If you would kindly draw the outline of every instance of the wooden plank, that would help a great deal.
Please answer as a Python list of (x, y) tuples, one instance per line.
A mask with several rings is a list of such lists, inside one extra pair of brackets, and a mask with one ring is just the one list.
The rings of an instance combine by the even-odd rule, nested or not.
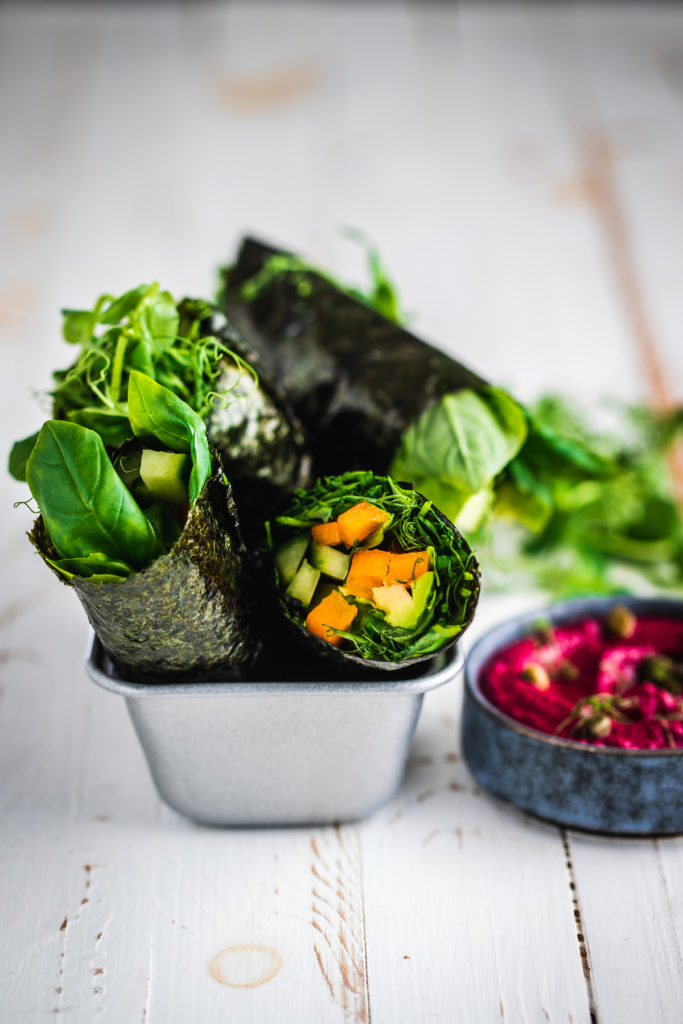
[[(3, 156), (0, 213), (13, 254), (0, 291), (0, 333), (9, 372), (2, 375), (3, 438), (33, 430), (38, 409), (27, 402), (28, 381), (47, 387), (49, 368), (68, 361), (55, 311), (63, 304), (90, 303), (99, 291), (157, 277), (177, 291), (209, 292), (213, 270), (246, 227), (306, 252), (347, 276), (360, 275), (362, 257), (335, 232), (343, 223), (364, 226), (385, 251), (419, 328), (525, 398), (561, 382), (593, 399), (609, 387), (627, 398), (642, 393), (637, 351), (627, 343), (628, 318), (605, 246), (605, 229), (585, 188), (585, 158), (576, 129), (577, 92), (595, 90), (610, 139), (621, 134), (632, 102), (650, 134), (637, 152), (615, 148), (614, 181), (651, 330), (667, 359), (678, 359), (675, 326), (679, 303), (673, 229), (680, 114), (675, 67), (677, 17), (642, 18), (617, 34), (604, 75), (598, 66), (611, 37), (612, 16), (559, 16), (517, 7), (241, 5), (3, 11), (0, 44), (0, 120), (17, 143)], [(161, 809), (122, 703), (86, 683), (80, 665), (84, 617), (24, 544), (27, 513), (2, 508), (3, 559), (14, 588), (5, 610), (7, 658), (0, 704), (0, 817), (4, 826), (3, 1009), (17, 1018), (53, 1019), (53, 1009), (83, 1020), (292, 1019), (324, 1021), (467, 1020), (589, 1021), (590, 997), (582, 969), (590, 965), (600, 1024), (645, 1019), (648, 995), (666, 1022), (680, 1003), (680, 843), (595, 843), (573, 834), (568, 839), (575, 891), (558, 830), (533, 822), (477, 791), (458, 757), (459, 684), (427, 697), (405, 785), (395, 800), (367, 824), (334, 830), (216, 831), (196, 828)], [(485, 600), (476, 629), (520, 606)], [(622, 885), (646, 893), (650, 909), (619, 904)], [(638, 992), (621, 971), (651, 956)], [(575, 899), (585, 922), (578, 939)]]
[[(478, 1023), (497, 1021), (590, 1021), (589, 1004), (580, 959), (569, 880), (561, 839), (557, 828), (534, 820), (482, 792), (467, 771), (460, 752), (461, 681), (426, 696), (406, 779), (398, 797), (364, 827), (364, 877), (372, 1015), (375, 1021), (438, 1019)], [(504, 600), (487, 604), (476, 624), (475, 636), (520, 604)]]
[[(683, 1002), (683, 968), (679, 940), (681, 921), (680, 908), (672, 901), (676, 890), (667, 887), (659, 865), (657, 851), (651, 841), (633, 841), (588, 836), (570, 833), (570, 847), (585, 932), (590, 949), (591, 971), (599, 1021), (617, 1021), (630, 1024), (652, 1019), (669, 1024), (678, 1023)], [(668, 865), (680, 860), (681, 839), (666, 840)], [(672, 872), (671, 885), (680, 884), (680, 875)]]
[[(585, 7), (578, 13), (556, 11), (534, 22), (536, 44), (548, 54), (548, 80), (581, 164), (586, 198), (592, 208), (603, 239), (604, 260), (611, 273), (614, 291), (623, 311), (624, 335), (642, 364), (643, 395), (660, 408), (666, 407), (681, 390), (675, 353), (680, 346), (667, 331), (667, 317), (660, 314), (673, 302), (672, 275), (676, 277), (677, 263), (661, 277), (659, 272), (670, 255), (669, 233), (680, 212), (669, 176), (678, 159), (680, 111), (673, 108), (662, 83), (654, 40), (662, 41), (662, 31), (674, 43), (683, 27), (680, 15), (660, 9), (621, 11), (619, 19)], [(653, 843), (594, 839), (570, 833), (568, 846), (591, 964), (591, 978), (599, 1019), (634, 1022), (651, 1017), (672, 1022), (680, 1016), (683, 976), (679, 942), (680, 916), (675, 912), (680, 898), (680, 876), (661, 869), (661, 854)], [(667, 866), (675, 862), (675, 850), (680, 856), (681, 840), (666, 840)]]

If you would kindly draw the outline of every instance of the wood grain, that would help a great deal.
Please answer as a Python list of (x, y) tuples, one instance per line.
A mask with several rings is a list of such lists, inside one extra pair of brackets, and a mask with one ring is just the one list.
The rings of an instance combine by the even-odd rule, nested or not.
[[(594, 403), (604, 395), (669, 404), (683, 393), (681, 206), (683, 14), (672, 5), (309, 4), (264, 2), (203, 5), (3, 5), (0, 15), (0, 222), (9, 255), (0, 273), (0, 410), (3, 444), (32, 432), (45, 412), (51, 370), (71, 358), (60, 336), (59, 308), (91, 304), (99, 293), (157, 279), (178, 294), (210, 294), (214, 269), (247, 230), (302, 251), (348, 279), (363, 281), (364, 254), (339, 233), (344, 224), (362, 227), (377, 241), (418, 330), (524, 399), (559, 386)], [(0, 511), (0, 555), (7, 581), (0, 612), (0, 870), (3, 910), (0, 926), (0, 1019), (184, 1024), (187, 1020), (337, 1024), (552, 1022), (556, 1024), (678, 1024), (683, 1003), (683, 840), (633, 841), (590, 838), (529, 819), (481, 792), (463, 765), (459, 747), (460, 683), (426, 698), (403, 786), (393, 801), (366, 822), (322, 829), (211, 830), (195, 827), (161, 806), (123, 703), (87, 683), (81, 667), (86, 627), (79, 607), (27, 549), (26, 488), (10, 481)], [(470, 641), (492, 623), (541, 601), (542, 596), (496, 598), (485, 592)]]
[(355, 828), (338, 826), (320, 833), (311, 839), (312, 862), (311, 866), (312, 882), (311, 924), (314, 930), (313, 947), (315, 958), (332, 998), (342, 1008), (344, 1024), (367, 1024), (369, 1017), (368, 987), (362, 877), (362, 860), (359, 831)]

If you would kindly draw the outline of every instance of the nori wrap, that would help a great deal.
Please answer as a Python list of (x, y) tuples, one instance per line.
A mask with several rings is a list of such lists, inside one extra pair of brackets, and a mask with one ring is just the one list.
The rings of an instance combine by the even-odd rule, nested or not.
[(400, 315), (392, 285), (381, 271), (376, 252), (371, 253), (375, 288), (370, 296), (345, 287), (293, 255), (247, 237), (234, 265), (222, 269), (218, 302), (247, 337), (294, 406), (308, 434), (316, 476), (362, 467), (412, 483), (470, 536), (486, 542), (492, 517), (515, 521), (540, 536), (539, 549), (553, 548), (574, 519), (572, 495), (576, 486), (592, 480), (602, 485), (620, 473), (620, 460), (606, 455), (562, 416), (559, 423), (545, 409), (524, 407), (502, 388), (491, 385), (449, 355), (430, 346), (395, 322)]
[(248, 679), (258, 661), (260, 643), (255, 633), (246, 549), (240, 536), (235, 505), (221, 470), (208, 480), (191, 509), (185, 527), (172, 549), (146, 568), (121, 581), (104, 583), (74, 576), (70, 580), (52, 566), (56, 553), (46, 532), (42, 516), (37, 519), (28, 538), (62, 582), (73, 587), (98, 638), (123, 679), (140, 682), (159, 682)]
[(29, 537), (47, 564), (64, 583), (73, 586), (105, 650), (125, 679), (148, 682), (187, 679), (247, 678), (259, 657), (260, 641), (254, 629), (250, 564), (240, 533), (235, 505), (220, 463), (208, 445), (205, 427), (198, 415), (171, 392), (134, 370), (128, 380), (129, 429), (135, 438), (107, 452), (98, 434), (82, 425), (65, 421), (48, 421), (42, 429), (27, 465), (27, 479), (42, 513)]
[(249, 237), (242, 244), (235, 265), (229, 268), (219, 302), (259, 354), (271, 377), (277, 380), (307, 430), (317, 475), (361, 467), (386, 474), (407, 428), (440, 396), (466, 389), (481, 389), (487, 382), (443, 352), (436, 349), (357, 299), (320, 274), (291, 257), (292, 269), (288, 269), (289, 255)]
[(479, 569), (472, 551), (453, 523), (419, 493), (388, 478), (365, 471), (356, 471), (317, 480), (311, 489), (298, 491), (283, 511), (266, 527), (276, 596), (290, 649), (286, 652), (312, 675), (321, 672), (339, 678), (358, 678), (407, 669), (411, 672), (457, 642), (473, 618), (479, 594)]

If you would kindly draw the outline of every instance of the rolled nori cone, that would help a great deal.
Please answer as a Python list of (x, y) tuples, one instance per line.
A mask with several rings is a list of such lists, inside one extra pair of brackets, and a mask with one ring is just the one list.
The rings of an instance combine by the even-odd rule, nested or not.
[(269, 260), (290, 255), (249, 237), (242, 244), (235, 265), (229, 269), (219, 303), (256, 350), (272, 379), (277, 380), (304, 426), (313, 452), (315, 475), (362, 467), (386, 474), (405, 430), (439, 397), (464, 389), (486, 387), (485, 381), (445, 353), (433, 347), (348, 294), (312, 269), (295, 269), (269, 273)]
[(311, 459), (305, 448), (303, 429), (294, 415), (261, 370), (256, 370), (257, 380), (245, 374), (225, 359), (216, 390), (229, 389), (234, 395), (223, 405), (216, 403), (208, 413), (206, 420), (208, 438), (219, 453), (231, 480), (241, 521), (246, 528), (252, 523), (261, 524), (271, 511), (296, 489), (308, 485), (311, 477)]
[[(168, 553), (161, 556), (146, 568), (117, 583), (94, 582), (76, 576), (68, 580), (54, 569), (61, 582), (73, 586), (92, 626), (120, 675), (131, 682), (158, 682), (247, 679), (252, 675), (260, 655), (260, 637), (256, 632), (249, 562), (239, 529), (236, 508), (221, 469), (210, 478), (192, 506), (182, 534)], [(42, 517), (37, 518), (29, 538), (48, 565), (57, 555), (46, 532)]]
[[(279, 624), (272, 630), (271, 645), (281, 645), (281, 664), (298, 678), (370, 679), (390, 673), (396, 677), (412, 677), (428, 670), (436, 658), (444, 655), (458, 642), (474, 617), (480, 589), (479, 567), (468, 543), (450, 520), (414, 489), (367, 471), (356, 471), (320, 479), (307, 491), (298, 491), (280, 515), (269, 524), (269, 545), (273, 562), (271, 572), (275, 601), (279, 607)], [(313, 598), (308, 606), (286, 593), (276, 567), (278, 550), (322, 521), (330, 522), (359, 502), (367, 502), (394, 516), (377, 546), (382, 550), (417, 551), (430, 547), (433, 551), (433, 589), (423, 614), (413, 627), (402, 629), (388, 626), (382, 613), (344, 591), (344, 581), (321, 574)], [(330, 589), (338, 588), (359, 610), (340, 646), (310, 632), (305, 625), (307, 614)], [(302, 558), (312, 558), (312, 546)]]
[[(217, 450), (230, 479), (243, 530), (249, 535), (252, 524), (260, 525), (270, 512), (298, 487), (307, 486), (311, 478), (311, 459), (306, 449), (303, 428), (288, 402), (268, 377), (266, 368), (226, 316), (203, 301), (185, 299), (179, 305), (180, 315), (196, 315), (201, 310), (209, 314), (202, 317), (204, 333), (214, 334), (248, 366), (243, 366), (227, 357), (221, 359), (220, 374), (215, 385), (217, 396), (205, 417), (208, 439)], [(220, 394), (227, 393), (222, 401)]]

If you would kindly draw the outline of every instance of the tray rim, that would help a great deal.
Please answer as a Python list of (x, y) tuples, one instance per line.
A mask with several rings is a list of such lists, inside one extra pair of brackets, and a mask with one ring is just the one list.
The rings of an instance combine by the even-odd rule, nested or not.
[(129, 681), (118, 676), (112, 666), (110, 672), (105, 666), (107, 656), (97, 635), (90, 629), (85, 658), (85, 671), (92, 681), (105, 690), (131, 699), (178, 698), (218, 698), (232, 696), (247, 696), (293, 694), (316, 696), (351, 694), (381, 694), (405, 696), (417, 696), (451, 682), (464, 670), (465, 656), (457, 643), (446, 654), (448, 660), (446, 665), (413, 678), (393, 680), (389, 677), (385, 679), (350, 681), (291, 681), (250, 681), (202, 682), (182, 681), (171, 683), (138, 683)]

